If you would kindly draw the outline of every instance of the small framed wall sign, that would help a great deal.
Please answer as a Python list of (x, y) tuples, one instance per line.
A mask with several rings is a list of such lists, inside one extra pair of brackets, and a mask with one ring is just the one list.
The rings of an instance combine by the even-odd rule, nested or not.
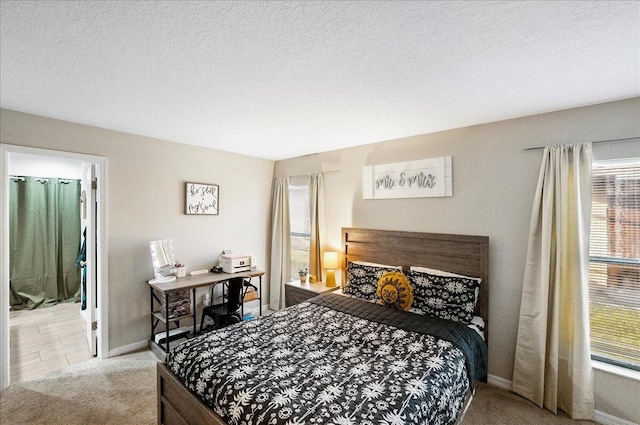
[(185, 184), (185, 214), (192, 215), (218, 215), (219, 211), (219, 186), (215, 184), (207, 184), (187, 182)]

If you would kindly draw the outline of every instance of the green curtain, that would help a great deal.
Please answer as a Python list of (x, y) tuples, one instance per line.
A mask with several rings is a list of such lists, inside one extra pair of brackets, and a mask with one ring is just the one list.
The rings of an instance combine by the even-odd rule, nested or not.
[(10, 211), (9, 221), (10, 231), (10, 303), (13, 309), (49, 307), (59, 302), (80, 301), (80, 269), (75, 266), (81, 241), (80, 202), (80, 180), (75, 180), (52, 178), (21, 177), (11, 179), (9, 197)]

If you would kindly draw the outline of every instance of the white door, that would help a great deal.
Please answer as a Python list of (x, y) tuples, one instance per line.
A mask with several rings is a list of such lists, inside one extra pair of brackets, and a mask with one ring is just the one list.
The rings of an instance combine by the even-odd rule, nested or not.
[(87, 339), (92, 356), (96, 356), (97, 352), (97, 324), (96, 320), (97, 292), (96, 288), (97, 277), (96, 268), (97, 262), (96, 249), (96, 164), (82, 163), (83, 178), (81, 184), (81, 196), (82, 200), (81, 209), (81, 221), (83, 230), (86, 229), (85, 246), (85, 251), (86, 261), (84, 273), (86, 273), (86, 308), (82, 312), (86, 321)]

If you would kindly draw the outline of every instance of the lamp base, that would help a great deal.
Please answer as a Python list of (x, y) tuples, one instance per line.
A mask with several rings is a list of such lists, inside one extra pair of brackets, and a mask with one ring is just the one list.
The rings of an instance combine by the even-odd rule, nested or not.
[(170, 275), (171, 276), (159, 277), (155, 278), (148, 281), (149, 284), (157, 284), (168, 283), (173, 281), (176, 280), (176, 276)]
[(325, 285), (328, 287), (336, 287), (335, 274), (334, 270), (328, 269), (327, 272), (326, 276), (326, 280)]

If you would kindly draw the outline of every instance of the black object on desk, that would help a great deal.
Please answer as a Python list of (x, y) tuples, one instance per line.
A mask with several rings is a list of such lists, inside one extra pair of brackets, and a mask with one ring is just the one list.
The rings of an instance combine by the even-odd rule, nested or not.
[[(242, 321), (242, 316), (241, 312), (244, 280), (242, 277), (229, 279), (225, 284), (226, 293), (226, 302), (209, 306), (205, 306), (202, 311), (200, 333), (203, 329), (205, 315), (212, 318), (216, 329), (231, 325)], [(212, 295), (211, 299), (213, 299), (213, 286), (212, 289)]]

